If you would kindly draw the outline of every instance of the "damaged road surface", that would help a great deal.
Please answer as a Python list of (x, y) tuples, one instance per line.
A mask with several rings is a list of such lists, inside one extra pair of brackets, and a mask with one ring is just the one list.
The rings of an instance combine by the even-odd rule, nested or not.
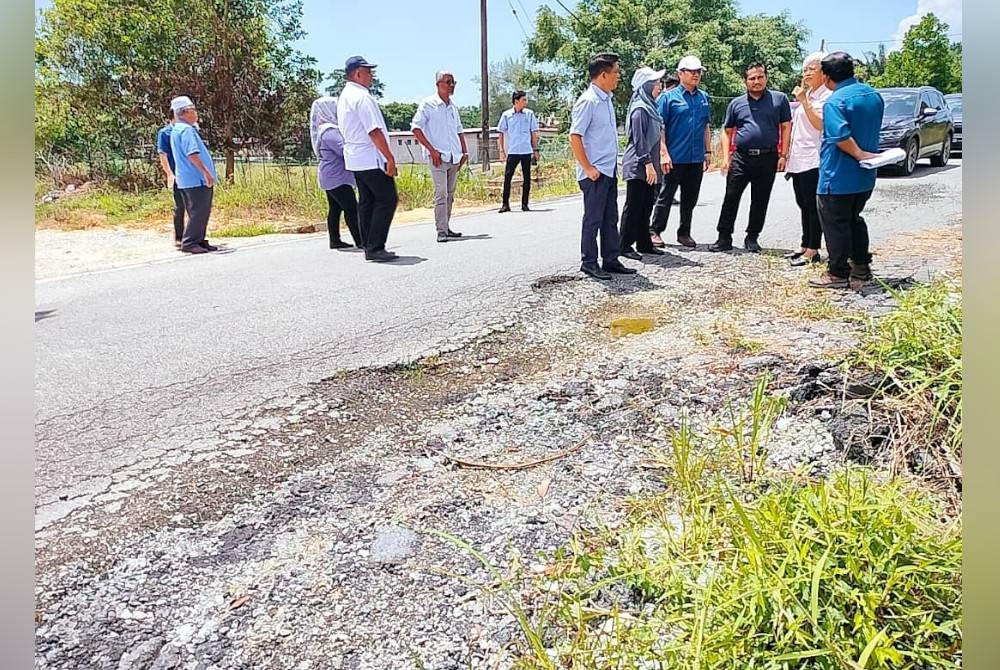
[[(769, 255), (669, 251), (640, 267), (640, 276), (598, 285), (576, 273), (579, 209), (577, 199), (545, 205), (553, 211), (498, 224), (489, 216), (462, 218), (471, 240), (434, 247), (420, 225), (393, 232), (400, 255), (415, 254), (403, 267), (365, 265), (354, 253), (315, 252), (316, 239), (220, 256), (39, 284), (39, 309), (53, 311), (39, 323), (36, 668), (509, 668), (520, 633), (491, 573), (462, 546), (469, 545), (497, 567), (543, 570), (544, 558), (580, 527), (615, 525), (626, 497), (661, 489), (659, 474), (647, 464), (682, 418), (707, 427), (730, 401), (741, 401), (765, 371), (792, 402), (793, 419), (778, 423), (770, 455), (776, 466), (826, 470), (847, 452), (829, 429), (836, 357), (854, 340), (853, 327), (838, 316), (891, 310), (892, 298), (880, 289), (821, 296), (804, 288), (808, 275)], [(905, 280), (941, 271), (942, 244), (960, 249), (959, 169), (927, 175), (947, 197), (932, 221), (891, 196), (892, 179), (880, 183), (884, 216), (911, 226), (913, 238), (875, 234), (876, 269), (883, 278)], [(799, 236), (790, 196), (776, 193), (774, 237), (789, 249)], [(652, 331), (618, 338), (609, 326), (620, 317), (649, 318)], [(925, 228), (936, 241), (933, 254), (913, 253)]]

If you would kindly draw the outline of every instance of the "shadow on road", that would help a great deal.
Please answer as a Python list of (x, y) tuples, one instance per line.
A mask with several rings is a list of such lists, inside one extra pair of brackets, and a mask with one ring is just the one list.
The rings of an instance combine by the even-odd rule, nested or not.
[(460, 242), (470, 240), (476, 240), (491, 239), (492, 237), (491, 235), (484, 233), (483, 234), (473, 235), (464, 235), (459, 238), (449, 238), (447, 245), (455, 242)]
[(398, 256), (395, 260), (388, 262), (378, 263), (378, 265), (389, 266), (414, 266), (429, 259), (417, 256)]
[(41, 320), (54, 316), (56, 309), (49, 309), (47, 310), (36, 310), (34, 314), (34, 320), (36, 323)]
[(678, 267), (701, 267), (702, 263), (690, 260), (681, 255), (666, 252), (662, 255), (643, 254), (641, 263), (665, 268)]

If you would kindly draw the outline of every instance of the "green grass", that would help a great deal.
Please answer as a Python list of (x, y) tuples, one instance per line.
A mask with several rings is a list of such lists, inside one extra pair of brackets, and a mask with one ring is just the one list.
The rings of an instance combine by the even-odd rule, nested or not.
[(884, 316), (867, 320), (859, 346), (848, 361), (852, 366), (885, 374), (886, 380), (873, 401), (904, 416), (910, 426), (918, 429), (909, 431), (918, 442), (925, 444), (942, 444), (948, 451), (953, 462), (960, 462), (962, 441), (962, 302), (960, 293), (943, 282), (939, 282), (893, 293), (899, 308)]
[(228, 225), (213, 232), (214, 237), (252, 237), (277, 233), (281, 230), (275, 225), (263, 223), (249, 223), (247, 224), (242, 224)]
[(493, 592), (517, 620), (524, 636), (516, 650), (516, 667), (522, 670), (597, 669), (691, 670), (745, 668), (833, 670), (868, 668), (960, 668), (962, 655), (961, 608), (961, 529), (957, 519), (947, 519), (939, 499), (905, 479), (887, 480), (883, 474), (864, 468), (843, 469), (822, 482), (768, 472), (765, 467), (771, 423), (784, 411), (784, 402), (767, 393), (767, 378), (760, 379), (746, 407), (729, 407), (715, 427), (697, 435), (686, 422), (671, 432), (649, 465), (663, 469), (665, 489), (661, 494), (629, 500), (625, 520), (614, 528), (579, 531), (545, 559), (546, 570), (529, 574), (516, 562), (503, 572), (466, 544), (454, 542), (486, 565), (499, 589)]
[[(214, 194), (212, 223), (224, 229), (233, 223), (280, 221), (320, 221), (325, 219), (327, 208), (326, 196), (316, 184), (316, 166), (244, 164), (237, 163), (234, 183), (218, 182)], [(79, 195), (64, 197), (50, 203), (39, 203), (36, 209), (36, 225), (64, 229), (127, 225), (143, 227), (168, 225), (173, 205), (172, 194), (165, 189), (154, 190), (122, 191), (106, 185)], [(399, 211), (433, 207), (433, 184), (427, 166), (403, 165), (396, 181), (400, 200)], [(458, 205), (483, 205), (499, 202), (500, 195), (496, 180), (502, 176), (494, 164), (493, 175), (483, 175), (478, 168), (464, 167), (457, 178), (456, 199)], [(534, 186), (531, 194), (534, 199), (578, 193), (571, 162), (562, 160), (542, 163), (543, 184)], [(36, 182), (36, 199), (56, 187), (40, 177)]]

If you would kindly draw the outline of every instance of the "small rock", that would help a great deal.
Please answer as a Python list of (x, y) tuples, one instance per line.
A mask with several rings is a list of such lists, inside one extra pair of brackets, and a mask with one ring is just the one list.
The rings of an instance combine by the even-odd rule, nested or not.
[(399, 564), (414, 555), (417, 546), (419, 542), (419, 536), (412, 530), (398, 526), (387, 526), (379, 530), (371, 546), (371, 561), (384, 565)]
[(771, 355), (764, 355), (746, 358), (740, 361), (738, 365), (741, 370), (752, 371), (774, 366), (780, 364), (781, 360), (777, 356)]
[(161, 638), (154, 638), (143, 643), (124, 653), (119, 660), (118, 670), (144, 670), (149, 667), (163, 647), (165, 641)]

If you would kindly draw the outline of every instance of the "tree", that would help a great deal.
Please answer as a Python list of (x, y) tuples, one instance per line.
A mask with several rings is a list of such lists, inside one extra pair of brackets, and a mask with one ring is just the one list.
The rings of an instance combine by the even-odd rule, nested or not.
[(745, 93), (741, 69), (756, 60), (767, 64), (771, 88), (789, 92), (800, 78), (800, 64), (804, 54), (801, 45), (806, 35), (804, 26), (791, 20), (787, 12), (774, 16), (760, 14), (743, 17), (738, 15), (735, 0), (580, 0), (569, 16), (561, 16), (546, 6), (538, 10), (534, 35), (528, 42), (528, 56), (535, 63), (552, 65), (570, 86), (573, 97), (588, 83), (587, 64), (594, 54), (601, 51), (616, 52), (621, 58), (622, 80), (614, 94), (616, 109), (623, 114), (631, 94), (629, 82), (632, 73), (642, 65), (672, 70), (683, 55), (698, 55), (708, 68), (702, 84), (716, 99), (716, 115), (722, 114), (729, 97)]
[(179, 0), (149, 0), (140, 4), (126, 0), (53, 0), (52, 7), (43, 10), (36, 39), (36, 88), (47, 106), (54, 91), (62, 89), (74, 114), (85, 122), (87, 133), (107, 137), (102, 149), (120, 157), (134, 156), (141, 147), (150, 153), (154, 131), (167, 118), (169, 100), (177, 94), (191, 95), (199, 109), (199, 126), (210, 147), (225, 154), (225, 178), (233, 179), (235, 150), (256, 142), (280, 154), (289, 143), (300, 143), (303, 111), (315, 93), (320, 77), (314, 61), (290, 46), (305, 34), (301, 27), (302, 7), (300, 0), (216, 0), (206, 3), (190, 3)]
[[(529, 99), (529, 105), (539, 116), (545, 116), (568, 108), (571, 102), (567, 93), (567, 79), (559, 73), (547, 73), (540, 70), (532, 70), (524, 59), (505, 58), (504, 60), (490, 63), (488, 71), (489, 81), (488, 93), (489, 105), (488, 117), (490, 125), (495, 125), (503, 111), (512, 106), (511, 94), (516, 90), (525, 90)], [(471, 126), (481, 127), (481, 116)], [(480, 77), (473, 77), (473, 81), (481, 86)]]
[(935, 87), (945, 93), (961, 90), (961, 49), (953, 47), (947, 36), (949, 26), (929, 12), (906, 32), (901, 49), (890, 53), (886, 59), (884, 72), (871, 80), (872, 85), (878, 87), (903, 87), (927, 85)]
[(392, 102), (380, 105), (388, 130), (392, 131), (409, 130), (411, 121), (418, 107), (417, 103), (411, 103)]
[(856, 65), (856, 75), (859, 80), (869, 82), (884, 74), (886, 65), (887, 57), (884, 44), (878, 44), (878, 52), (864, 52), (863, 57), (859, 59)]
[(479, 106), (459, 106), (459, 113), (460, 119), (464, 128), (476, 128), (481, 127), (481, 115)]
[[(347, 81), (345, 68), (338, 68), (329, 74), (331, 82), (325, 90), (328, 95), (337, 96), (343, 88)], [(373, 70), (373, 83), (369, 90), (372, 96), (379, 100), (384, 94), (384, 84), (378, 79), (377, 70)]]

